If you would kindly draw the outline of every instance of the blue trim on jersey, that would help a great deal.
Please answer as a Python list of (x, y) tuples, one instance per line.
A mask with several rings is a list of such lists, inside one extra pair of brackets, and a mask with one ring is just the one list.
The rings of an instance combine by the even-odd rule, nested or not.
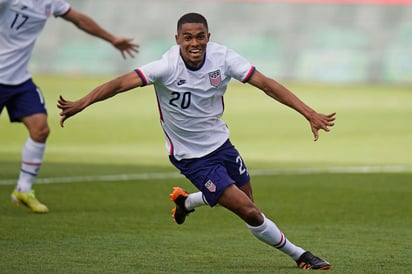
[(141, 79), (143, 83), (142, 87), (147, 85), (148, 82), (145, 76), (142, 71), (139, 70), (141, 69), (135, 69), (134, 71), (136, 72)]
[(196, 71), (201, 69), (205, 63), (206, 61), (206, 52), (205, 52), (201, 65), (198, 67), (193, 67), (188, 64), (184, 59), (180, 51), (180, 56), (182, 59), (187, 69), (191, 70), (192, 71)]
[(62, 17), (63, 17), (67, 15), (72, 9), (70, 6), (67, 11), (62, 14), (56, 16), (54, 17), (59, 17), (57, 16)]
[(256, 69), (255, 66), (252, 66), (247, 75), (245, 78), (245, 79), (242, 80), (242, 83), (244, 83), (248, 82), (254, 73)]

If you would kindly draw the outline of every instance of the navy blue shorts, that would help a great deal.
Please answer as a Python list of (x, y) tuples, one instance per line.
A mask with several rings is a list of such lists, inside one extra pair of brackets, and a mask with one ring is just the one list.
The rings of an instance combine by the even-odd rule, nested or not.
[(47, 112), (43, 96), (39, 88), (35, 85), (31, 79), (21, 84), (17, 85), (8, 85), (0, 84), (0, 115), (5, 105), (9, 115), (10, 122), (20, 122), (23, 117), (29, 116), (34, 114), (41, 113), (47, 114)]
[(250, 177), (246, 166), (239, 153), (228, 139), (222, 146), (212, 153), (200, 158), (177, 160), (172, 156), (168, 156), (173, 165), (179, 169), (181, 173), (187, 177), (203, 194), (211, 207), (215, 206), (223, 192), (229, 185), (234, 184), (239, 187), (240, 187), (250, 182)]

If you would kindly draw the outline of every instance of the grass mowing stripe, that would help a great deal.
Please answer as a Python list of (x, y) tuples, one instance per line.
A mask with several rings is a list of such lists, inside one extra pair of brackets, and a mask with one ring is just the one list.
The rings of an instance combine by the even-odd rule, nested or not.
[[(354, 166), (350, 167), (341, 167), (319, 168), (282, 169), (259, 169), (251, 170), (250, 174), (254, 176), (286, 175), (313, 174), (329, 173), (333, 174), (344, 173), (354, 174), (377, 173), (407, 173), (412, 172), (412, 166)], [(63, 177), (41, 178), (37, 179), (35, 184), (66, 183), (102, 181), (120, 181), (143, 180), (173, 179), (182, 177), (181, 174), (174, 172), (165, 172), (161, 173), (149, 173), (127, 174), (100, 175), (92, 176), (73, 176)], [(0, 185), (10, 185), (15, 184), (16, 180), (14, 179), (8, 179), (6, 180), (0, 180)]]

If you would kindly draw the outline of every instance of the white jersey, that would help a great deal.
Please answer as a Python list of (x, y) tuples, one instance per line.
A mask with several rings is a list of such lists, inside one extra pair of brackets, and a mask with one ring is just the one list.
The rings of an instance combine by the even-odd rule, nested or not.
[(159, 108), (161, 124), (166, 136), (166, 149), (178, 160), (203, 157), (221, 146), (229, 137), (229, 131), (226, 125), (221, 119), (224, 109), (223, 95), (231, 78), (244, 82), (248, 81), (255, 69), (248, 61), (232, 50), (224, 46), (215, 43), (209, 42), (207, 46), (205, 59), (201, 67), (195, 70), (187, 67), (180, 55), (180, 47), (176, 45), (166, 52), (161, 59), (140, 67), (136, 71), (143, 81), (145, 85), (154, 84)]
[(43, 29), (47, 20), (51, 15), (58, 16), (65, 15), (70, 9), (70, 5), (64, 0), (0, 0), (0, 84), (16, 85), (22, 83), (32, 77), (28, 69), (28, 63), (36, 40)]

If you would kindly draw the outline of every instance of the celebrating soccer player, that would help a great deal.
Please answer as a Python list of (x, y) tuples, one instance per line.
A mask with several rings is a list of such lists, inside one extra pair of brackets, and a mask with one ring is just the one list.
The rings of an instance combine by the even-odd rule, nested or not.
[(78, 101), (69, 101), (60, 96), (58, 106), (61, 110), (61, 127), (69, 117), (78, 113), (94, 103), (135, 88), (153, 84), (156, 93), (162, 127), (166, 136), (167, 151), (172, 164), (195, 185), (199, 192), (189, 194), (179, 187), (175, 187), (169, 198), (176, 204), (173, 210), (173, 218), (178, 224), (182, 224), (188, 215), (197, 207), (205, 205), (212, 207), (218, 204), (226, 208), (241, 218), (255, 237), (290, 256), (301, 269), (330, 269), (329, 263), (289, 241), (273, 221), (267, 218), (256, 205), (253, 200), (250, 178), (245, 162), (229, 139), (229, 131), (227, 125), (221, 119), (224, 110), (223, 97), (230, 80), (233, 78), (256, 87), (274, 99), (294, 109), (306, 118), (310, 125), (315, 141), (319, 139), (319, 130), (329, 131), (329, 127), (334, 125), (335, 113), (325, 115), (317, 112), (304, 103), (286, 88), (273, 79), (267, 77), (260, 72), (244, 58), (229, 48), (209, 41), (210, 37), (207, 21), (201, 14), (189, 13), (182, 16), (177, 23), (176, 45), (170, 48), (161, 59), (145, 65), (97, 87)]

